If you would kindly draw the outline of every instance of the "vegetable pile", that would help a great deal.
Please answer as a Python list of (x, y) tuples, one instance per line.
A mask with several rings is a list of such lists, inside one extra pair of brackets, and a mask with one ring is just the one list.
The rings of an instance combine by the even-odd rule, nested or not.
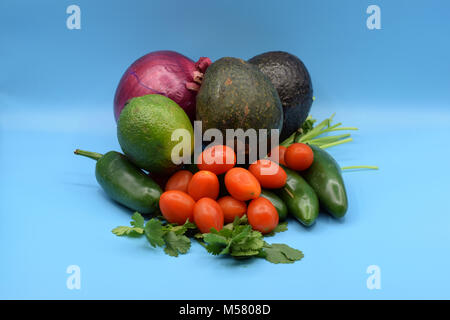
[[(303, 259), (304, 253), (285, 244), (266, 242), (266, 238), (287, 230), (287, 217), (292, 216), (306, 227), (313, 225), (321, 210), (341, 219), (347, 212), (348, 202), (344, 181), (341, 173), (343, 169), (378, 168), (373, 166), (356, 166), (341, 168), (325, 149), (352, 141), (350, 133), (330, 135), (332, 132), (358, 130), (353, 127), (342, 127), (341, 123), (333, 124), (333, 115), (319, 123), (308, 114), (312, 103), (312, 87), (309, 74), (302, 62), (292, 54), (276, 52), (260, 55), (248, 62), (235, 58), (222, 58), (213, 63), (207, 58), (200, 58), (197, 63), (176, 52), (158, 51), (147, 55), (136, 61), (125, 73), (117, 88), (114, 108), (117, 121), (117, 136), (124, 154), (114, 151), (104, 154), (76, 149), (74, 153), (96, 160), (95, 178), (108, 196), (134, 212), (129, 226), (120, 226), (113, 229), (113, 234), (123, 237), (145, 237), (152, 247), (161, 247), (167, 255), (176, 257), (189, 251), (192, 240), (197, 240), (211, 255), (226, 255), (236, 258), (261, 258), (273, 263), (291, 263)], [(214, 128), (221, 132), (229, 130), (268, 129), (283, 130), (286, 139), (265, 155), (253, 160), (247, 151), (253, 147), (249, 142), (219, 141), (204, 146), (198, 156), (193, 157), (195, 141), (192, 123), (194, 113), (201, 122), (203, 131)]]

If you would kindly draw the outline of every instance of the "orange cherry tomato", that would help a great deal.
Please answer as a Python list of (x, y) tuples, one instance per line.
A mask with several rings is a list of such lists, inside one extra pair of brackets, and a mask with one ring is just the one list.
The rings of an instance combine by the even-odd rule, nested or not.
[(160, 197), (159, 204), (161, 212), (165, 219), (170, 223), (175, 223), (181, 225), (185, 223), (188, 218), (190, 221), (194, 221), (193, 211), (195, 203), (191, 196), (184, 192), (177, 190), (171, 190), (163, 193)]
[(276, 209), (270, 201), (265, 198), (261, 197), (251, 201), (248, 207), (247, 214), (248, 220), (253, 229), (259, 231), (264, 234), (268, 233), (274, 230), (277, 225), (279, 221), (279, 217)]
[(225, 178), (225, 184), (226, 188), (232, 197), (236, 199), (241, 201), (245, 201), (258, 198), (261, 192), (261, 186), (256, 177), (247, 170), (243, 168), (237, 167), (231, 169), (226, 173)]
[(287, 176), (286, 172), (278, 164), (273, 161), (266, 159), (261, 159), (250, 165), (249, 170), (257, 179), (263, 188), (274, 189), (282, 188), (286, 184)]
[(204, 170), (201, 170), (193, 175), (188, 185), (188, 192), (196, 202), (197, 201), (204, 197), (210, 198), (216, 200), (219, 194), (219, 181), (216, 175), (212, 172)]
[(218, 175), (226, 172), (230, 169), (234, 167), (236, 163), (236, 155), (233, 149), (227, 146), (223, 145), (215, 145), (204, 150), (200, 155), (197, 162), (197, 165), (200, 170), (207, 170), (212, 172)]
[(171, 176), (168, 180), (165, 186), (165, 191), (173, 190), (177, 190), (185, 192), (188, 192), (188, 185), (193, 175), (190, 171), (186, 170), (180, 170)]
[(208, 198), (203, 198), (195, 203), (193, 213), (194, 217), (194, 221), (199, 230), (203, 233), (209, 233), (212, 227), (219, 231), (223, 228), (224, 220), (224, 216), (221, 208), (219, 204), (215, 200)]
[[(270, 153), (269, 156), (271, 158), (277, 153), (278, 153), (278, 163), (286, 166), (285, 159), (285, 153), (287, 149), (285, 146), (278, 146), (274, 148), (273, 148)], [(270, 159), (274, 161), (275, 161), (274, 159)]]
[(235, 217), (241, 217), (245, 214), (247, 210), (247, 206), (245, 202), (243, 201), (237, 200), (233, 198), (230, 196), (226, 196), (221, 198), (217, 201), (220, 206), (222, 209), (224, 215), (224, 219), (225, 223), (229, 223), (234, 221)]
[(306, 170), (310, 167), (314, 160), (314, 155), (312, 150), (307, 144), (299, 143), (294, 143), (287, 148), (285, 155), (285, 161), (288, 168), (298, 171)]

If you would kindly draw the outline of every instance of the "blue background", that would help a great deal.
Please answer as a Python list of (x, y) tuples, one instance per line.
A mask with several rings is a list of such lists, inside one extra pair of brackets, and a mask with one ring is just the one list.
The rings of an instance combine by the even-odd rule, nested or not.
[[(114, 299), (345, 299), (450, 298), (450, 207), (449, 203), (450, 75), (449, 1), (273, 1), (3, 1), (0, 6), (0, 298)], [(242, 262), (210, 256), (195, 242), (187, 255), (173, 258), (149, 246), (144, 239), (124, 239), (116, 237), (109, 231), (116, 226), (129, 224), (130, 213), (107, 198), (95, 181), (93, 161), (73, 156), (72, 151), (77, 147), (99, 152), (120, 149), (116, 138), (112, 104), (114, 91), (123, 72), (134, 60), (148, 52), (163, 49), (178, 51), (194, 59), (205, 55), (214, 60), (224, 56), (247, 58), (266, 51), (285, 50), (302, 58), (311, 73), (316, 98), (311, 114), (320, 120), (336, 111), (336, 120), (361, 129), (354, 133), (354, 142), (329, 150), (341, 165), (375, 164), (381, 166), (379, 171), (344, 172), (351, 207), (346, 217), (339, 221), (322, 214), (313, 228), (307, 229), (290, 220), (289, 230), (269, 240), (302, 249), (306, 258), (292, 265), (275, 265), (259, 259)], [(75, 3), (81, 7), (81, 30), (67, 30), (66, 7)], [(368, 30), (366, 9), (371, 3), (381, 7), (381, 30)], [(68, 290), (66, 267), (77, 264), (81, 269), (81, 290)], [(366, 286), (368, 265), (378, 265), (381, 270), (381, 290), (369, 290)]]

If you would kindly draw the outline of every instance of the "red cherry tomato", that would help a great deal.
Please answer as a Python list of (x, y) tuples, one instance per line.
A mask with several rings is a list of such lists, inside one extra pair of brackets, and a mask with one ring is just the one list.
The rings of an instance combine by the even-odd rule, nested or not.
[(251, 201), (248, 207), (247, 214), (248, 220), (253, 229), (259, 231), (264, 234), (268, 233), (274, 230), (277, 225), (279, 221), (279, 217), (275, 207), (273, 205), (268, 199), (260, 197), (260, 198)]
[(209, 233), (212, 227), (219, 231), (223, 228), (224, 220), (224, 216), (221, 208), (219, 204), (215, 200), (208, 198), (202, 198), (195, 204), (193, 212), (194, 217), (194, 221), (199, 230), (203, 233)]
[(219, 194), (219, 181), (216, 175), (209, 171), (202, 170), (194, 174), (190, 181), (188, 185), (188, 192), (196, 202), (203, 197), (207, 197), (216, 200)]
[(278, 163), (282, 165), (286, 166), (285, 159), (285, 153), (287, 149), (285, 146), (278, 146), (274, 148), (273, 148), (270, 153), (269, 156), (273, 162), (274, 161), (275, 161), (274, 155), (277, 153), (278, 153)]
[(287, 148), (285, 155), (285, 160), (287, 167), (294, 170), (299, 171), (305, 170), (309, 168), (313, 162), (314, 156), (312, 149), (306, 144), (300, 143), (294, 143)]
[(217, 201), (220, 206), (222, 209), (224, 215), (224, 219), (225, 223), (229, 223), (234, 221), (235, 217), (241, 217), (245, 214), (247, 210), (247, 206), (245, 202), (243, 201), (237, 200), (233, 198), (230, 196), (226, 196), (221, 198)]
[(261, 192), (261, 188), (260, 184), (254, 175), (244, 168), (237, 167), (231, 169), (226, 173), (225, 178), (225, 182), (226, 188), (232, 197), (238, 200), (245, 201), (258, 198)]
[(278, 164), (273, 161), (266, 159), (261, 159), (250, 165), (249, 170), (257, 179), (263, 188), (271, 189), (275, 189), (282, 188), (286, 184), (287, 176), (285, 171)]
[(204, 150), (200, 155), (197, 162), (197, 165), (200, 170), (207, 170), (212, 172), (218, 175), (226, 172), (230, 169), (234, 167), (236, 163), (236, 155), (232, 148), (224, 145), (215, 145)]
[(171, 176), (168, 180), (165, 187), (165, 191), (173, 190), (177, 190), (185, 192), (188, 192), (188, 185), (193, 175), (190, 171), (186, 170), (180, 170)]
[(165, 191), (160, 197), (159, 206), (162, 214), (167, 221), (171, 223), (175, 223), (181, 225), (185, 223), (188, 218), (190, 221), (194, 221), (193, 212), (195, 201), (187, 193), (177, 190)]

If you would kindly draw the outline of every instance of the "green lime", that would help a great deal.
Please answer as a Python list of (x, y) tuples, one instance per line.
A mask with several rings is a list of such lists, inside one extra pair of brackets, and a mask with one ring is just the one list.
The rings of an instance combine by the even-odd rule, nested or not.
[(183, 159), (190, 159), (194, 146), (194, 139), (193, 128), (189, 118), (181, 107), (176, 103), (170, 99), (164, 96), (156, 94), (152, 94), (134, 98), (130, 100), (122, 111), (118, 121), (117, 134), (120, 145), (123, 151), (133, 163), (137, 166), (153, 173), (172, 173), (183, 161)]

